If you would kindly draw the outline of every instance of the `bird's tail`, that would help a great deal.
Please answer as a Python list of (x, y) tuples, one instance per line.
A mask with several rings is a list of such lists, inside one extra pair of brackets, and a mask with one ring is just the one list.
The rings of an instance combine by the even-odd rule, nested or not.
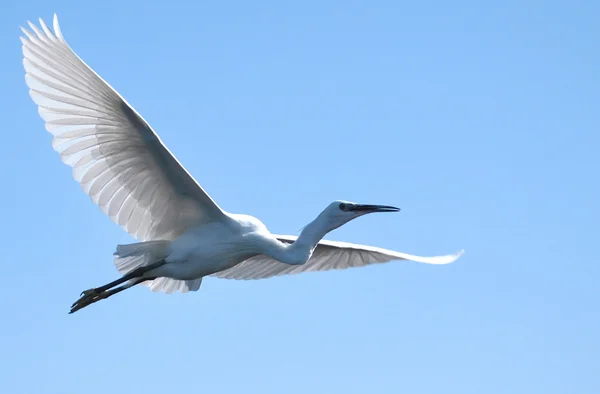
[(114, 254), (114, 263), (118, 271), (124, 275), (138, 268), (150, 265), (167, 257), (167, 252), (169, 241), (149, 241), (147, 242), (134, 243), (132, 244), (118, 245)]
[[(123, 245), (118, 245), (114, 257), (114, 263), (118, 271), (124, 275), (138, 268), (147, 266), (167, 258), (168, 252), (169, 241), (150, 241)], [(196, 291), (201, 287), (202, 278), (190, 280), (180, 280), (164, 277), (161, 277), (143, 282), (140, 284), (150, 287), (151, 290), (155, 292), (171, 293), (178, 292), (184, 293), (190, 291)]]

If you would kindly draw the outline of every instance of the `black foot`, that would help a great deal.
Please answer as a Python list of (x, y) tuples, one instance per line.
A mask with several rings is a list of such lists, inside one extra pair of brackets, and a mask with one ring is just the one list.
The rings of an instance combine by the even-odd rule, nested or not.
[(96, 289), (92, 289), (87, 291), (82, 292), (82, 296), (74, 303), (72, 305), (69, 314), (71, 314), (89, 305), (107, 297), (106, 292), (98, 293), (92, 290)]
[(84, 290), (80, 295), (81, 297), (88, 296), (98, 295), (101, 292), (96, 289), (97, 288), (91, 288), (93, 289)]

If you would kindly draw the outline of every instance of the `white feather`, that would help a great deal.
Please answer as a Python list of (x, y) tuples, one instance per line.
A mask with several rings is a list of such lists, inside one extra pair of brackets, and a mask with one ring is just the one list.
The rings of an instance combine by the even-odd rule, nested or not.
[(224, 215), (221, 210), (162, 143), (150, 126), (117, 92), (74, 53), (64, 39), (55, 15), (54, 22), (54, 33), (41, 21), (42, 31), (30, 23), (31, 31), (22, 29), (26, 37), (22, 39), (26, 80), (32, 98), (37, 105), (48, 130), (53, 136), (53, 147), (61, 156), (61, 160), (73, 168), (73, 175), (93, 201), (114, 221), (139, 240), (174, 239), (190, 227), (220, 219)]

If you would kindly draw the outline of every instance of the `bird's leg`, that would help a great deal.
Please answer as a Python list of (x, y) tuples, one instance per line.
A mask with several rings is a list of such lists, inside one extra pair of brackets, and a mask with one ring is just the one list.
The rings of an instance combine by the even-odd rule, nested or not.
[(106, 290), (98, 294), (93, 295), (89, 296), (84, 296), (74, 303), (71, 308), (69, 315), (83, 308), (103, 299), (109, 298), (111, 296), (145, 281), (156, 279), (154, 278), (137, 278), (131, 282), (117, 287), (112, 289)]
[(87, 290), (84, 290), (81, 294), (82, 297), (90, 297), (98, 295), (113, 287), (121, 284), (129, 280), (137, 278), (141, 276), (145, 273), (151, 270), (161, 266), (167, 262), (165, 260), (161, 260), (155, 263), (146, 266), (137, 268), (118, 279), (100, 287)]
[[(83, 291), (80, 298), (72, 305), (70, 314), (86, 306), (117, 293), (144, 281), (153, 279), (155, 278), (141, 278), (145, 273), (149, 271), (165, 264), (166, 260), (161, 260), (157, 262), (144, 267), (140, 267), (124, 275), (120, 278), (103, 286)], [(112, 288), (130, 280), (134, 280), (132, 282), (113, 289)]]

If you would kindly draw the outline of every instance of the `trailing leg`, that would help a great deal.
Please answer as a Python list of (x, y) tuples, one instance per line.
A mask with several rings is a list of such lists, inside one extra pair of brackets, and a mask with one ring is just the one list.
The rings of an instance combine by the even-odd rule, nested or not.
[(109, 298), (111, 296), (136, 285), (143, 282), (147, 280), (152, 280), (155, 278), (137, 278), (126, 284), (107, 290), (102, 291), (101, 293), (90, 295), (84, 295), (77, 301), (72, 305), (69, 314), (71, 314), (85, 307), (103, 299)]
[(166, 263), (164, 260), (162, 260), (155, 263), (145, 266), (137, 268), (130, 272), (124, 275), (120, 278), (105, 285), (87, 290), (84, 290), (81, 294), (82, 296), (91, 295), (97, 295), (111, 288), (127, 281), (133, 279), (140, 277), (145, 273), (153, 269), (160, 267)]
[[(98, 301), (98, 300), (106, 298), (121, 291), (152, 278), (141, 278), (145, 273), (151, 270), (159, 267), (165, 264), (166, 260), (161, 260), (157, 262), (146, 266), (137, 268), (118, 279), (100, 287), (83, 291), (79, 300), (78, 300), (72, 305), (70, 314), (90, 304)], [(116, 292), (111, 292), (113, 287), (114, 287), (131, 280), (131, 283), (115, 288)]]

